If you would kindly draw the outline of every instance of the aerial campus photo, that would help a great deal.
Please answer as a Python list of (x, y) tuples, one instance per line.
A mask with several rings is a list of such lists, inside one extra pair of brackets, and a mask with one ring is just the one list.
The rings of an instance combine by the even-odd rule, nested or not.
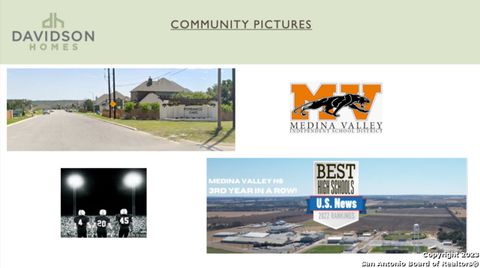
[[(207, 163), (207, 253), (343, 253), (347, 254), (362, 253), (412, 253), (435, 252), (457, 252), (466, 251), (466, 224), (467, 160), (462, 158), (434, 158), (330, 159), (268, 158), (208, 158)], [(333, 228), (308, 213), (307, 202), (315, 192), (316, 186), (313, 182), (315, 177), (314, 164), (320, 161), (346, 161), (355, 161), (358, 168), (358, 182), (355, 187), (359, 194), (350, 198), (361, 198), (365, 203), (365, 208), (352, 220), (338, 228)], [(340, 180), (331, 179), (332, 185), (336, 181), (336, 190), (353, 186), (353, 182), (345, 184)], [(332, 178), (345, 174), (345, 170), (339, 169)], [(338, 213), (333, 215), (342, 215), (335, 211), (327, 211), (324, 213)]]
[(7, 146), (9, 151), (230, 151), (235, 149), (235, 69), (192, 69), (188, 68), (176, 69), (159, 68), (153, 69), (103, 68), (9, 68), (7, 72)]
[(114, 169), (96, 169), (63, 168), (61, 172), (61, 238), (147, 238), (147, 215), (146, 190), (147, 184), (146, 169), (142, 168)]

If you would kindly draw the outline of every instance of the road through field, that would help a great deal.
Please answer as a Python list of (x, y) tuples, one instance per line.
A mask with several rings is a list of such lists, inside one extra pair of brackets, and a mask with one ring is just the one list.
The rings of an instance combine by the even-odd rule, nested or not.
[(146, 133), (129, 129), (78, 114), (68, 112), (61, 110), (57, 110), (49, 115), (42, 115), (21, 123), (9, 126), (7, 129), (8, 150), (13, 151), (121, 151), (125, 150), (134, 151), (160, 151), (164, 150), (168, 151), (175, 150), (181, 151), (206, 150), (198, 144), (186, 142), (175, 142)]

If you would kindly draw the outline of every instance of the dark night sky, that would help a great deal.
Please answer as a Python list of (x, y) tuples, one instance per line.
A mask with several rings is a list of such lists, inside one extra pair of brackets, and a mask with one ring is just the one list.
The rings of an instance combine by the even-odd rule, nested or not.
[(132, 191), (124, 185), (123, 180), (126, 174), (130, 172), (137, 172), (143, 176), (144, 180), (136, 189), (135, 194), (136, 215), (146, 215), (146, 169), (61, 169), (61, 214), (65, 216), (71, 216), (73, 212), (73, 189), (68, 185), (67, 180), (70, 175), (75, 174), (81, 175), (84, 179), (84, 183), (82, 187), (77, 190), (77, 211), (81, 209), (85, 210), (87, 215), (98, 215), (100, 209), (106, 209), (108, 215), (115, 215), (119, 213), (120, 209), (124, 208), (128, 209), (128, 214), (132, 213), (131, 205)]

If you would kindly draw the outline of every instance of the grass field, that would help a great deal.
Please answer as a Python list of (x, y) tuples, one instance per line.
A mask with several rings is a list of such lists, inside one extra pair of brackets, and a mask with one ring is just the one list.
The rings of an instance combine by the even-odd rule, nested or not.
[[(385, 253), (386, 250), (398, 249), (401, 250), (408, 250), (409, 253), (414, 253), (415, 251), (415, 247), (413, 246), (402, 246), (398, 247), (390, 246), (378, 246), (380, 247), (375, 247), (369, 252), (372, 253)], [(426, 246), (420, 246), (419, 249), (420, 252), (427, 252), (428, 250)]]
[(33, 116), (29, 115), (27, 116), (26, 114), (26, 116), (14, 117), (10, 119), (7, 119), (7, 125), (15, 123), (21, 121), (25, 119), (31, 118)]
[(234, 252), (222, 249), (215, 248), (211, 247), (207, 247), (207, 253), (216, 253), (220, 254), (231, 253), (237, 253), (235, 252)]
[(10, 119), (7, 119), (7, 125), (15, 123), (32, 117), (36, 115), (42, 115), (43, 113), (43, 109), (39, 109), (32, 112), (30, 111), (26, 111), (24, 116), (15, 117)]
[(14, 117), (10, 119), (7, 119), (7, 125), (15, 123), (32, 117), (36, 115), (41, 115), (43, 114), (43, 110), (38, 110), (33, 112), (27, 112), (24, 116)]
[(344, 246), (334, 245), (321, 245), (311, 248), (304, 252), (305, 253), (342, 253), (344, 250)]
[(235, 132), (232, 128), (232, 121), (226, 121), (222, 122), (222, 130), (218, 133), (216, 133), (217, 122), (200, 122), (178, 121), (143, 120), (126, 120), (118, 119), (114, 120), (92, 113), (84, 113), (84, 115), (98, 119), (114, 121), (128, 126), (136, 128), (141, 131), (147, 132), (154, 135), (174, 140), (178, 140), (183, 139), (201, 143), (210, 144), (222, 143), (225, 144), (235, 144)]
[[(405, 233), (399, 232), (395, 232), (397, 233), (392, 233), (385, 236), (384, 239), (385, 240), (397, 240), (395, 241), (402, 240), (412, 240), (413, 238), (413, 234), (409, 232)], [(424, 239), (428, 236), (424, 233), (420, 233), (419, 235), (419, 239)]]

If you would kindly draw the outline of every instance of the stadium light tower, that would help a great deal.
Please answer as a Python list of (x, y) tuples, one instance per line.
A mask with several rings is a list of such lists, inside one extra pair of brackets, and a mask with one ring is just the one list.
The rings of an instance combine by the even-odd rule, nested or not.
[(73, 216), (77, 215), (76, 214), (77, 209), (76, 206), (76, 193), (77, 189), (83, 186), (84, 181), (83, 177), (77, 174), (73, 174), (75, 175), (70, 175), (67, 180), (68, 185), (73, 189)]
[(129, 174), (128, 172), (124, 178), (124, 184), (129, 188), (131, 188), (132, 192), (132, 215), (135, 216), (135, 191), (137, 187), (141, 184), (143, 180), (143, 176), (140, 173), (136, 172), (130, 172)]

